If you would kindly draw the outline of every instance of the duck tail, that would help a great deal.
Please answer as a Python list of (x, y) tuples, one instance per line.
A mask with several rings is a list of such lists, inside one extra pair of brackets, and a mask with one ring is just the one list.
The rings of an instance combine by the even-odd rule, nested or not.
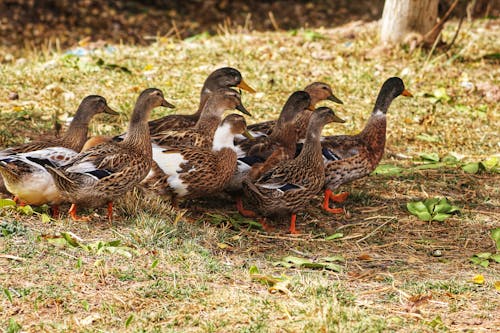
[(71, 179), (60, 169), (51, 166), (47, 166), (46, 168), (47, 170), (51, 175), (54, 179), (54, 181), (59, 189), (63, 189), (68, 190), (74, 187), (75, 183), (75, 181)]

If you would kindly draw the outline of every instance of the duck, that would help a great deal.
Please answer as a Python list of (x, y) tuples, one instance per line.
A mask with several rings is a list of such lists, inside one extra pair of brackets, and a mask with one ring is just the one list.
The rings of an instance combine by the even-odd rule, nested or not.
[(89, 95), (82, 100), (69, 127), (62, 137), (41, 141), (34, 141), (0, 151), (0, 174), (7, 190), (14, 195), (15, 201), (23, 204), (36, 205), (48, 204), (52, 206), (53, 216), (58, 216), (58, 206), (62, 201), (50, 173), (46, 169), (47, 165), (58, 167), (65, 164), (81, 150), (87, 138), (89, 123), (95, 114), (104, 113), (118, 116), (118, 113), (109, 107), (104, 97), (96, 95)]
[[(300, 114), (296, 122), (297, 135), (299, 139), (304, 139), (310, 117), (317, 104), (322, 101), (327, 100), (340, 104), (344, 104), (342, 100), (341, 100), (333, 94), (331, 86), (329, 84), (322, 82), (313, 82), (304, 88), (304, 91), (308, 93), (311, 99), (311, 107)], [(256, 138), (262, 136), (266, 136), (271, 134), (278, 121), (276, 120), (272, 120), (250, 125), (249, 124), (248, 129), (251, 135)]]
[(231, 67), (223, 67), (214, 71), (207, 77), (201, 90), (200, 101), (198, 109), (194, 114), (183, 115), (179, 114), (173, 115), (169, 115), (153, 120), (149, 122), (150, 133), (153, 135), (171, 129), (187, 128), (195, 126), (201, 115), (209, 96), (214, 92), (221, 88), (225, 88), (236, 87), (254, 94), (256, 91), (243, 80), (241, 72), (236, 69)]
[(118, 115), (118, 113), (109, 107), (105, 98), (98, 95), (89, 95), (82, 100), (66, 132), (59, 138), (51, 138), (47, 140), (37, 140), (5, 149), (0, 151), (0, 156), (5, 156), (20, 153), (24, 153), (32, 151), (44, 149), (50, 147), (62, 147), (70, 149), (74, 151), (79, 152), (83, 146), (87, 139), (88, 133), (88, 126), (91, 120), (96, 114), (103, 113), (114, 115)]
[[(293, 158), (296, 151), (297, 134), (295, 124), (298, 115), (306, 109), (311, 107), (311, 97), (306, 91), (296, 91), (289, 96), (270, 135), (262, 135), (255, 137), (251, 140), (240, 141), (237, 145), (238, 159), (238, 164), (237, 169), (230, 182), (227, 184), (226, 191), (236, 197), (236, 203), (239, 210), (241, 210), (241, 197), (242, 181), (249, 173), (253, 178), (257, 178), (257, 174), (262, 173), (264, 169), (267, 169), (276, 164), (280, 161)], [(249, 131), (253, 138), (254, 132)]]
[(324, 186), (325, 176), (321, 145), (320, 141), (322, 128), (327, 124), (335, 121), (336, 116), (332, 109), (325, 107), (319, 107), (313, 113), (309, 122), (303, 149), (295, 159), (282, 161), (255, 180), (247, 176), (243, 181), (243, 189), (245, 196), (255, 207), (262, 217), (261, 222), (266, 229), (266, 217), (291, 214), (289, 232), (297, 235), (296, 222), (296, 214), (306, 208), (310, 201), (314, 199)]
[(130, 121), (127, 133), (121, 142), (110, 141), (99, 144), (75, 156), (63, 166), (58, 168), (48, 166), (47, 169), (54, 179), (56, 186), (64, 201), (72, 203), (68, 214), (74, 221), (88, 221), (89, 217), (77, 217), (77, 205), (85, 206), (90, 208), (97, 207), (107, 203), (108, 208), (107, 212), (108, 220), (112, 222), (113, 212), (113, 200), (130, 190), (146, 177), (152, 165), (152, 149), (149, 132), (148, 120), (153, 109), (160, 106), (171, 108), (175, 107), (164, 99), (163, 91), (154, 87), (143, 90), (137, 99)]
[(168, 130), (161, 132), (152, 135), (152, 142), (161, 146), (167, 146), (188, 145), (200, 147), (210, 148), (216, 131), (222, 119), (222, 114), (227, 110), (235, 109), (247, 115), (252, 116), (242, 104), (240, 94), (236, 91), (230, 88), (221, 88), (213, 92), (208, 97), (202, 111), (199, 119), (195, 126), (191, 128), (185, 128)]
[(153, 166), (147, 176), (140, 184), (142, 188), (161, 196), (169, 196), (174, 206), (177, 206), (177, 198), (195, 199), (220, 192), (233, 174), (236, 168), (237, 155), (234, 143), (234, 135), (246, 133), (246, 122), (243, 116), (236, 114), (231, 114), (225, 117), (215, 132), (211, 149), (203, 147), (182, 145), (178, 146), (153, 146)]
[[(368, 175), (376, 168), (383, 156), (385, 147), (386, 137), (387, 112), (393, 100), (400, 95), (408, 97), (413, 96), (406, 88), (400, 77), (391, 77), (384, 82), (380, 90), (370, 117), (361, 133), (352, 136), (346, 135), (326, 136), (321, 139), (322, 152), (325, 170), (325, 181), (324, 198), (322, 206), (325, 211), (336, 214), (343, 213), (343, 208), (330, 208), (330, 200), (337, 202), (342, 202), (346, 200), (348, 193), (344, 192), (334, 195), (334, 191), (343, 184), (350, 182)], [(299, 143), (297, 153), (299, 154), (303, 146)]]

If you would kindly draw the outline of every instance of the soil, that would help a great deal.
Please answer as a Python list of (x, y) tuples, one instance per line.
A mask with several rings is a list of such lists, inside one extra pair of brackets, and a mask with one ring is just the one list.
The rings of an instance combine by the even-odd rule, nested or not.
[[(312, 1), (295, 0), (285, 1), (232, 1), (198, 0), (178, 1), (156, 0), (139, 1), (53, 0), (40, 1), (28, 0), (5, 0), (0, 2), (0, 41), (3, 47), (14, 53), (21, 47), (36, 48), (43, 46), (61, 48), (69, 48), (82, 41), (102, 41), (116, 43), (122, 42), (144, 45), (156, 41), (157, 36), (183, 38), (206, 32), (211, 34), (229, 30), (286, 30), (304, 28), (333, 27), (357, 20), (371, 21), (381, 17), (384, 0), (362, 1), (337, 0), (333, 1), (320, 0)], [(498, 15), (500, 6), (493, 1), (481, 0), (476, 3), (475, 14)], [(441, 0), (440, 13), (447, 9), (451, 0)], [(456, 13), (464, 11), (459, 8)]]

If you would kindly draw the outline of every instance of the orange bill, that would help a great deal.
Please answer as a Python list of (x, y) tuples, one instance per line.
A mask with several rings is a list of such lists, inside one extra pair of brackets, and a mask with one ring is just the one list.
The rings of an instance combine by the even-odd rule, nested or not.
[(408, 97), (413, 97), (413, 94), (406, 89), (402, 92), (401, 96), (402, 95)]
[(240, 83), (236, 86), (241, 89), (242, 89), (251, 93), (255, 93), (256, 91), (251, 87), (242, 79)]

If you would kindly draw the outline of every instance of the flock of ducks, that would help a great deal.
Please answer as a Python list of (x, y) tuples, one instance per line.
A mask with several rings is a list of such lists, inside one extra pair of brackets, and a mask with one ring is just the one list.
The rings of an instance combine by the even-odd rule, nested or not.
[[(233, 68), (225, 67), (216, 70), (208, 76), (202, 88), (199, 107), (194, 114), (176, 114), (149, 121), (151, 110), (157, 107), (175, 108), (165, 99), (161, 90), (154, 88), (145, 89), (137, 99), (126, 133), (115, 137), (96, 136), (88, 139), (88, 124), (98, 113), (117, 114), (101, 96), (92, 95), (84, 98), (65, 134), (60, 138), (43, 141), (35, 141), (0, 151), (0, 172), (6, 188), (17, 202), (33, 205), (49, 204), (55, 217), (59, 215), (58, 208), (61, 203), (71, 203), (69, 214), (73, 220), (88, 220), (90, 217), (77, 216), (77, 207), (108, 207), (108, 219), (112, 221), (113, 201), (135, 187), (170, 199), (175, 208), (179, 198), (192, 199), (226, 193), (235, 199), (240, 213), (248, 217), (260, 217), (262, 225), (267, 229), (266, 218), (281, 215), (290, 215), (290, 233), (296, 233), (296, 214), (306, 209), (311, 201), (324, 189), (323, 209), (332, 213), (342, 213), (342, 208), (330, 208), (330, 201), (343, 202), (348, 193), (334, 194), (335, 190), (342, 184), (365, 176), (372, 172), (381, 160), (384, 151), (386, 132), (386, 113), (393, 99), (400, 95), (411, 96), (399, 77), (388, 78), (381, 88), (371, 116), (363, 130), (357, 135), (321, 136), (322, 129), (327, 123), (344, 122), (328, 107), (315, 108), (317, 103), (326, 100), (342, 104), (327, 83), (314, 82), (301, 91), (292, 93), (283, 107), (278, 119), (247, 126), (245, 119), (241, 114), (230, 114), (222, 119), (225, 110), (236, 110), (245, 115), (251, 115), (241, 102), (241, 93), (231, 88), (235, 87), (251, 92), (255, 92), (243, 79), (241, 73)], [(245, 209), (245, 205), (251, 206), (253, 210)]]

